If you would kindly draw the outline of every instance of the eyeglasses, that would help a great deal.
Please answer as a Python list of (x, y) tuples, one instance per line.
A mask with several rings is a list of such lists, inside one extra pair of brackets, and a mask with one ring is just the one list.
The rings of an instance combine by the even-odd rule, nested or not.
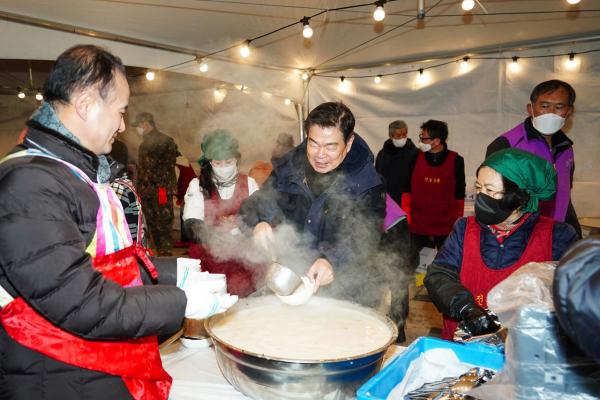
[(436, 138), (428, 137), (424, 137), (420, 135), (419, 138), (420, 141), (422, 142), (434, 140)]

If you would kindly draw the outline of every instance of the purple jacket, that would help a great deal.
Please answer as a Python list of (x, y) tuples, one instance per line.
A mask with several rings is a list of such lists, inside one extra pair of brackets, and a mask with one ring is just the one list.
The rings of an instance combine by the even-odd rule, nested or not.
[(527, 134), (524, 123), (521, 123), (501, 136), (506, 138), (512, 147), (533, 153), (545, 159), (554, 166), (558, 176), (557, 191), (555, 198), (553, 211), (550, 216), (559, 221), (564, 222), (570, 201), (571, 183), (571, 172), (574, 162), (574, 153), (571, 147), (557, 154), (556, 159), (546, 142), (542, 139), (537, 139), (529, 140)]

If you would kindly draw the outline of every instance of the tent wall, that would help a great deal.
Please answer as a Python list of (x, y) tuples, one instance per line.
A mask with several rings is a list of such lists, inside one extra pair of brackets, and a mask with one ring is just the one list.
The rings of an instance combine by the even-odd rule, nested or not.
[[(145, 91), (145, 87), (149, 85), (144, 79), (131, 82), (132, 93), (127, 116), (128, 121), (133, 121), (137, 112), (146, 111), (154, 114), (156, 123), (160, 130), (172, 136), (177, 143), (181, 153), (194, 163), (201, 155), (200, 144), (205, 134), (217, 129), (226, 129), (232, 132), (239, 140), (242, 155), (241, 166), (246, 172), (257, 159), (268, 161), (278, 134), (283, 131), (292, 134), (296, 137), (299, 130), (297, 115), (293, 104), (286, 105), (277, 97), (249, 89), (241, 91), (229, 86), (223, 87), (209, 79), (201, 79), (206, 83), (197, 85), (198, 79), (184, 76), (152, 83), (161, 85), (162, 90)], [(30, 96), (22, 100), (14, 96), (0, 96), (0, 153), (4, 154), (12, 148), (25, 122), (39, 104)], [(141, 139), (127, 122), (127, 130), (118, 137), (128, 145), (131, 161), (137, 160), (137, 151)], [(214, 87), (219, 88), (222, 98), (216, 97)]]
[[(572, 84), (577, 93), (576, 110), (565, 130), (574, 143), (576, 166), (573, 193), (574, 204), (580, 217), (600, 215), (600, 202), (596, 201), (600, 193), (600, 98), (600, 53), (577, 54), (580, 64), (579, 71), (568, 71), (563, 64), (567, 57), (523, 58), (519, 60), (521, 71), (517, 73), (511, 71), (506, 60), (470, 60), (470, 72), (460, 73), (458, 62), (424, 71), (432, 78), (429, 85), (421, 86), (414, 82), (418, 72), (383, 77), (381, 84), (374, 84), (373, 78), (351, 79), (352, 75), (382, 74), (403, 70), (398, 66), (388, 69), (345, 71), (347, 89), (340, 89), (340, 78), (314, 77), (310, 82), (308, 99), (309, 109), (325, 101), (343, 100), (351, 109), (357, 120), (356, 131), (364, 137), (376, 155), (388, 135), (387, 125), (393, 120), (402, 119), (407, 122), (411, 139), (417, 141), (421, 123), (429, 119), (443, 120), (449, 124), (449, 148), (459, 152), (465, 159), (468, 190), (473, 186), (475, 169), (483, 161), (487, 145), (497, 136), (524, 120), (530, 93), (535, 85), (547, 79), (562, 79)], [(573, 51), (571, 47), (551, 47), (527, 52), (495, 55), (501, 57), (562, 54)], [(428, 64), (405, 66), (405, 70), (416, 69), (439, 64), (447, 60), (437, 60)], [(599, 48), (600, 42), (585, 45), (590, 48)], [(578, 51), (584, 51), (587, 47), (580, 47)]]

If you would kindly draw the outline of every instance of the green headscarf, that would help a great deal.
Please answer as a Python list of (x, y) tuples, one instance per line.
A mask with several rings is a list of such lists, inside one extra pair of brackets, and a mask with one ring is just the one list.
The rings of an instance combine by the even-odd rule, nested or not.
[(530, 198), (527, 204), (521, 208), (523, 212), (536, 212), (538, 209), (538, 201), (551, 199), (556, 191), (557, 174), (553, 166), (544, 159), (531, 153), (514, 148), (507, 148), (492, 154), (483, 162), (482, 166), (490, 167), (528, 193)]
[(229, 131), (220, 129), (210, 133), (204, 137), (201, 145), (201, 149), (203, 153), (202, 157), (199, 161), (206, 160), (210, 161), (213, 160), (225, 160), (233, 158), (240, 158), (240, 155), (238, 142)]

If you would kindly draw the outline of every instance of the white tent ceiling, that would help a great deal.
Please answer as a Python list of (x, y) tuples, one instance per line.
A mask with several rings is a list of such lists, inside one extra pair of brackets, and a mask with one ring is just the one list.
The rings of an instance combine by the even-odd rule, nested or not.
[[(380, 24), (372, 19), (373, 5), (326, 12), (310, 20), (315, 34), (309, 41), (301, 36), (301, 23), (253, 41), (254, 51), (248, 60), (241, 60), (236, 48), (211, 56), (218, 67), (209, 69), (209, 74), (240, 74), (241, 67), (227, 67), (228, 63), (259, 66), (282, 69), (314, 69), (324, 71), (399, 63), (442, 57), (453, 57), (476, 53), (491, 52), (561, 41), (577, 41), (600, 37), (600, 12), (586, 12), (600, 8), (600, 0), (583, 0), (576, 6), (571, 6), (564, 0), (481, 0), (470, 13), (465, 14), (458, 0), (424, 0), (425, 8), (429, 10), (424, 20), (416, 20), (418, 0), (398, 0), (385, 3), (386, 19)], [(304, 16), (311, 16), (324, 10), (368, 3), (364, 1), (270, 0), (54, 0), (50, 2), (31, 0), (1, 0), (0, 5), (0, 33), (5, 39), (0, 44), (1, 58), (38, 58), (53, 59), (69, 45), (87, 40), (78, 35), (50, 32), (41, 26), (60, 28), (64, 31), (90, 33), (95, 36), (144, 41), (148, 47), (109, 46), (124, 51), (119, 53), (128, 65), (161, 68), (192, 59), (194, 54), (201, 56), (212, 53), (299, 21)], [(188, 54), (149, 50), (152, 46), (177, 49)], [(15, 24), (7, 21), (32, 23), (38, 26)]]

